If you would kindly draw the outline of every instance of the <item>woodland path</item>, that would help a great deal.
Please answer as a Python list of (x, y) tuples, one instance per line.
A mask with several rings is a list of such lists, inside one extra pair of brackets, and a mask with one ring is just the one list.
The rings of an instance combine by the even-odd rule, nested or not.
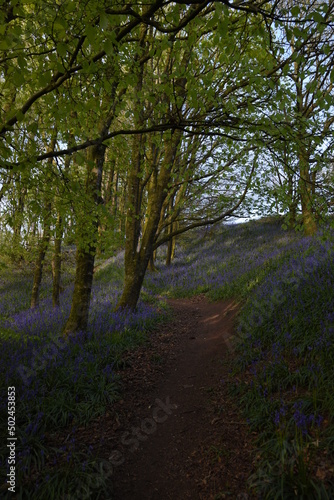
[(227, 394), (228, 366), (225, 361), (232, 356), (231, 338), (238, 308), (236, 302), (228, 301), (210, 303), (205, 297), (199, 296), (195, 298), (168, 300), (173, 312), (173, 321), (152, 334), (150, 344), (127, 354), (125, 368), (120, 371), (123, 382), (122, 400), (116, 403), (110, 413), (99, 426), (105, 428), (104, 451), (108, 450), (110, 461), (115, 464), (112, 476), (113, 489), (109, 497), (118, 500), (168, 500), (237, 498), (250, 499), (246, 492), (246, 480), (252, 469), (251, 438), (235, 404)]

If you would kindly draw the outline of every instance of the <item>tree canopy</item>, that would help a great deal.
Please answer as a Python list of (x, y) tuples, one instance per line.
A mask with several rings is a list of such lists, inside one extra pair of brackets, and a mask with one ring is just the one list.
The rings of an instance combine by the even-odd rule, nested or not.
[(158, 247), (173, 240), (178, 235), (193, 228), (218, 222), (251, 206), (271, 205), (286, 214), (289, 227), (301, 226), (307, 234), (313, 234), (332, 202), (333, 89), (334, 75), (333, 56), (334, 2), (281, 0), (189, 1), (151, 0), (147, 2), (96, 1), (78, 2), (67, 0), (54, 2), (9, 0), (0, 12), (0, 176), (1, 228), (8, 236), (14, 257), (20, 254), (22, 246), (33, 248), (36, 256), (34, 284), (31, 305), (38, 306), (38, 292), (46, 249), (52, 241), (54, 245), (54, 305), (59, 303), (61, 241), (65, 238), (77, 245), (77, 269), (71, 314), (65, 332), (85, 329), (87, 325), (95, 255), (111, 242), (125, 246), (125, 284), (119, 307), (136, 307), (145, 272)]

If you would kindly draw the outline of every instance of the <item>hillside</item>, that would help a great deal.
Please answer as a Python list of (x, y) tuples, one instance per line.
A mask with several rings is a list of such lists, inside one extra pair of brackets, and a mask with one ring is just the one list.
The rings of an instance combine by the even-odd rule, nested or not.
[[(224, 401), (237, 401), (239, 422), (245, 421), (247, 452), (254, 450), (243, 489), (257, 498), (331, 498), (333, 494), (333, 461), (332, 448), (334, 401), (334, 353), (333, 349), (334, 259), (333, 237), (329, 230), (312, 239), (281, 230), (279, 221), (261, 221), (221, 227), (218, 231), (203, 231), (180, 241), (172, 266), (166, 266), (162, 249), (156, 263), (157, 272), (148, 272), (139, 306), (135, 313), (114, 311), (123, 281), (122, 254), (96, 270), (94, 282), (91, 312), (88, 331), (65, 340), (60, 335), (68, 313), (74, 277), (69, 258), (66, 262), (63, 279), (65, 285), (59, 308), (53, 309), (50, 299), (50, 276), (46, 273), (41, 303), (37, 310), (28, 309), (32, 278), (28, 268), (14, 269), (7, 263), (2, 265), (1, 290), (1, 418), (3, 435), (7, 435), (7, 387), (15, 387), (17, 491), (24, 492), (24, 498), (77, 498), (78, 485), (87, 489), (86, 498), (105, 488), (104, 498), (113, 498), (111, 491), (113, 478), (98, 469), (108, 450), (99, 442), (97, 429), (108, 427), (112, 435), (117, 415), (113, 413), (119, 405), (140, 404), (133, 389), (126, 400), (126, 381), (137, 373), (139, 378), (147, 372), (159, 387), (159, 366), (173, 368), (174, 359), (179, 353), (182, 331), (189, 338), (189, 315), (176, 314), (179, 327), (175, 327), (177, 300), (205, 295), (211, 301), (233, 301), (237, 308), (231, 345), (222, 358), (225, 386)], [(4, 465), (9, 450), (2, 444), (1, 457)], [(164, 346), (165, 339), (174, 332), (176, 341)], [(192, 415), (191, 427), (202, 425)], [(203, 489), (206, 499), (210, 493), (210, 484)], [(2, 493), (7, 488), (3, 478)], [(208, 466), (204, 459), (203, 470)]]

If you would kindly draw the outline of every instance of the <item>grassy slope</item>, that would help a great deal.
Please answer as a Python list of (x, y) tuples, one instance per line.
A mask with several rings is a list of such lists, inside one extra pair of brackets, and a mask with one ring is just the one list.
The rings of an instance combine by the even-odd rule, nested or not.
[(236, 356), (231, 377), (233, 391), (241, 402), (251, 428), (257, 432), (260, 450), (257, 473), (251, 478), (250, 485), (262, 498), (334, 498), (333, 442), (334, 428), (334, 258), (333, 235), (322, 233), (313, 240), (282, 231), (277, 223), (254, 222), (249, 224), (226, 228), (211, 241), (204, 235), (187, 245), (190, 250), (180, 253), (175, 266), (169, 269), (160, 264), (161, 274), (148, 277), (145, 285), (162, 294), (180, 296), (206, 292), (213, 299), (231, 297), (242, 300), (243, 305), (239, 319)]
[[(102, 413), (118, 394), (117, 381), (113, 374), (113, 365), (122, 362), (122, 352), (145, 341), (147, 334), (161, 317), (161, 301), (157, 311), (157, 296), (187, 296), (205, 292), (213, 299), (233, 297), (243, 302), (238, 331), (237, 355), (231, 376), (231, 386), (242, 402), (250, 424), (259, 434), (260, 456), (257, 473), (250, 481), (262, 498), (302, 498), (325, 498), (330, 487), (333, 434), (334, 393), (333, 388), (334, 259), (332, 238), (320, 236), (315, 241), (282, 231), (277, 223), (259, 222), (224, 228), (217, 234), (202, 232), (188, 238), (172, 266), (168, 268), (158, 259), (158, 273), (148, 273), (142, 294), (144, 298), (136, 314), (116, 315), (113, 311), (123, 280), (121, 256), (97, 272), (93, 292), (89, 331), (85, 339), (80, 335), (66, 343), (59, 341), (59, 334), (69, 311), (71, 286), (66, 287), (59, 310), (52, 310), (48, 297), (50, 286), (49, 280), (45, 280), (41, 308), (33, 312), (27, 310), (32, 275), (7, 269), (0, 282), (1, 309), (0, 314), (0, 331), (2, 335), (1, 394), (0, 407), (2, 423), (6, 421), (7, 402), (6, 398), (7, 386), (16, 385), (17, 409), (18, 457), (19, 461), (17, 483), (32, 498), (61, 497), (61, 492), (74, 494), (79, 482), (90, 488), (90, 477), (94, 470), (94, 457), (82, 458), (75, 446), (75, 427)], [(72, 425), (71, 438), (65, 447), (49, 450), (47, 443), (46, 430), (55, 430)], [(1, 448), (2, 461), (7, 457), (7, 449)], [(69, 284), (72, 278), (67, 271), (65, 278)]]

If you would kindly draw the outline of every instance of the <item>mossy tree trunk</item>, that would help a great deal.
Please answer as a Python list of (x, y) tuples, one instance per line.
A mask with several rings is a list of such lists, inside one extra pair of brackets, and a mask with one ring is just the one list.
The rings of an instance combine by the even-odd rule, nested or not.
[(148, 270), (152, 272), (157, 272), (157, 269), (155, 265), (155, 252), (152, 252), (152, 254), (149, 261), (148, 266)]
[(288, 182), (288, 211), (287, 220), (288, 228), (291, 230), (295, 228), (297, 223), (297, 212), (299, 196), (298, 190), (296, 188), (295, 173), (288, 168), (285, 168)]
[[(61, 284), (61, 274), (62, 252), (62, 241), (64, 229), (63, 225), (62, 208), (60, 204), (57, 209), (57, 217), (55, 227), (54, 248), (54, 252), (52, 262), (53, 285), (52, 294), (52, 300), (54, 308), (60, 306), (60, 294), (62, 289)], [(69, 169), (72, 158), (71, 156), (66, 156), (64, 164), (64, 171), (67, 173)], [(70, 135), (69, 146), (73, 143), (74, 139), (72, 134)], [(59, 199), (60, 197), (60, 190), (61, 189), (57, 188), (57, 193)]]
[(79, 221), (79, 225), (77, 237), (76, 268), (75, 282), (70, 314), (64, 329), (64, 335), (68, 335), (77, 331), (84, 331), (87, 329), (94, 267), (95, 256), (97, 247), (98, 237), (98, 207), (102, 200), (100, 195), (101, 191), (102, 177), (106, 146), (102, 144), (90, 147), (87, 151), (87, 171), (85, 197), (86, 203), (86, 210)]
[(37, 256), (35, 264), (33, 283), (30, 305), (31, 309), (37, 307), (39, 303), (39, 295), (40, 287), (42, 279), (43, 271), (43, 266), (45, 258), (46, 253), (48, 248), (51, 234), (50, 224), (51, 216), (51, 201), (47, 205), (45, 214), (44, 219), (43, 230), (43, 234), (41, 239), (39, 243)]
[(14, 239), (15, 243), (20, 243), (22, 226), (24, 219), (25, 200), (27, 189), (23, 184), (21, 179), (21, 175), (18, 175), (16, 181), (18, 194), (17, 192), (18, 203), (15, 212), (14, 235)]
[(315, 234), (317, 230), (317, 225), (313, 208), (314, 198), (312, 191), (312, 183), (310, 174), (309, 167), (308, 159), (306, 154), (301, 153), (299, 157), (300, 173), (300, 195), (302, 211), (302, 218), (304, 231), (305, 235), (311, 236)]
[[(30, 303), (30, 307), (33, 308), (37, 307), (39, 303), (39, 297), (40, 287), (42, 280), (44, 262), (47, 250), (49, 245), (51, 234), (52, 205), (49, 194), (46, 194), (44, 200), (43, 223), (43, 233), (39, 242), (34, 272), (33, 284)], [(49, 151), (54, 151), (57, 139), (57, 132), (55, 129), (50, 145)], [(50, 168), (47, 172), (47, 178), (50, 183), (50, 173), (53, 159), (49, 159), (47, 164)]]
[(61, 271), (61, 256), (62, 234), (63, 230), (62, 223), (62, 218), (60, 213), (58, 213), (56, 224), (54, 246), (54, 253), (52, 262), (53, 280), (52, 297), (53, 307), (58, 307), (60, 304), (60, 293)]
[(292, 230), (296, 227), (297, 219), (297, 209), (298, 203), (297, 199), (295, 199), (289, 204), (288, 221), (288, 227), (291, 231)]
[[(173, 256), (173, 239), (175, 243), (175, 238), (171, 237), (168, 242), (167, 246), (166, 263), (167, 266), (170, 266)], [(172, 223), (171, 221), (167, 228), (167, 234), (170, 235), (173, 233), (174, 225), (173, 221)], [(174, 202), (173, 195), (170, 199), (169, 204), (169, 212), (171, 215), (174, 207)]]
[[(176, 237), (174, 236), (169, 239), (168, 243), (166, 260), (166, 264), (167, 266), (171, 265), (171, 264), (175, 257), (176, 243)], [(179, 223), (175, 222), (171, 224), (171, 232), (173, 232), (178, 229), (178, 224)]]
[[(128, 176), (127, 192), (128, 206), (125, 228), (125, 259), (124, 263), (125, 271), (124, 288), (116, 309), (130, 308), (135, 309), (138, 301), (148, 264), (152, 256), (162, 214), (163, 205), (170, 191), (170, 185), (175, 165), (177, 154), (182, 137), (182, 130), (176, 129), (166, 132), (160, 136), (159, 143), (153, 140), (147, 145), (141, 135), (134, 137), (132, 153), (131, 170)], [(165, 110), (173, 116), (177, 122), (180, 118), (180, 110), (173, 100), (185, 99), (187, 81), (186, 77), (173, 79), (174, 90), (173, 97), (167, 93), (162, 98), (160, 104), (165, 106)], [(161, 73), (164, 81), (171, 76), (173, 69), (172, 47), (169, 53), (161, 61)], [(137, 126), (142, 127), (145, 121), (142, 103), (139, 98), (135, 104), (138, 118)], [(137, 95), (140, 95), (145, 75), (143, 64), (138, 72)], [(192, 50), (191, 46), (182, 56), (180, 63), (185, 70), (190, 60)], [(147, 200), (145, 218), (142, 212), (143, 195), (147, 188)], [(145, 27), (141, 33), (141, 48), (145, 49)], [(141, 223), (145, 220), (144, 228), (141, 233)]]
[[(297, 153), (299, 165), (299, 193), (302, 211), (302, 222), (305, 235), (314, 235), (317, 230), (317, 224), (315, 218), (313, 209), (314, 201), (314, 195), (312, 191), (312, 183), (311, 178), (309, 157), (310, 143), (308, 137), (306, 120), (309, 114), (307, 110), (307, 104), (304, 100), (303, 86), (304, 78), (300, 63), (296, 60), (294, 63), (294, 74), (293, 78), (295, 83), (296, 95), (297, 127)], [(294, 51), (293, 40), (292, 47)]]
[[(154, 249), (154, 244), (160, 220), (162, 207), (167, 194), (168, 187), (175, 157), (182, 135), (180, 131), (175, 131), (170, 137), (165, 139), (165, 155), (159, 171), (152, 175), (148, 190), (147, 210), (146, 221), (141, 241), (140, 240), (140, 203), (141, 189), (137, 169), (133, 168), (129, 176), (128, 191), (128, 196), (131, 196), (127, 217), (126, 224), (125, 265), (125, 280), (122, 295), (118, 304), (117, 308), (126, 308), (135, 309), (138, 301), (146, 270)], [(139, 146), (139, 142), (137, 138), (137, 149)]]

